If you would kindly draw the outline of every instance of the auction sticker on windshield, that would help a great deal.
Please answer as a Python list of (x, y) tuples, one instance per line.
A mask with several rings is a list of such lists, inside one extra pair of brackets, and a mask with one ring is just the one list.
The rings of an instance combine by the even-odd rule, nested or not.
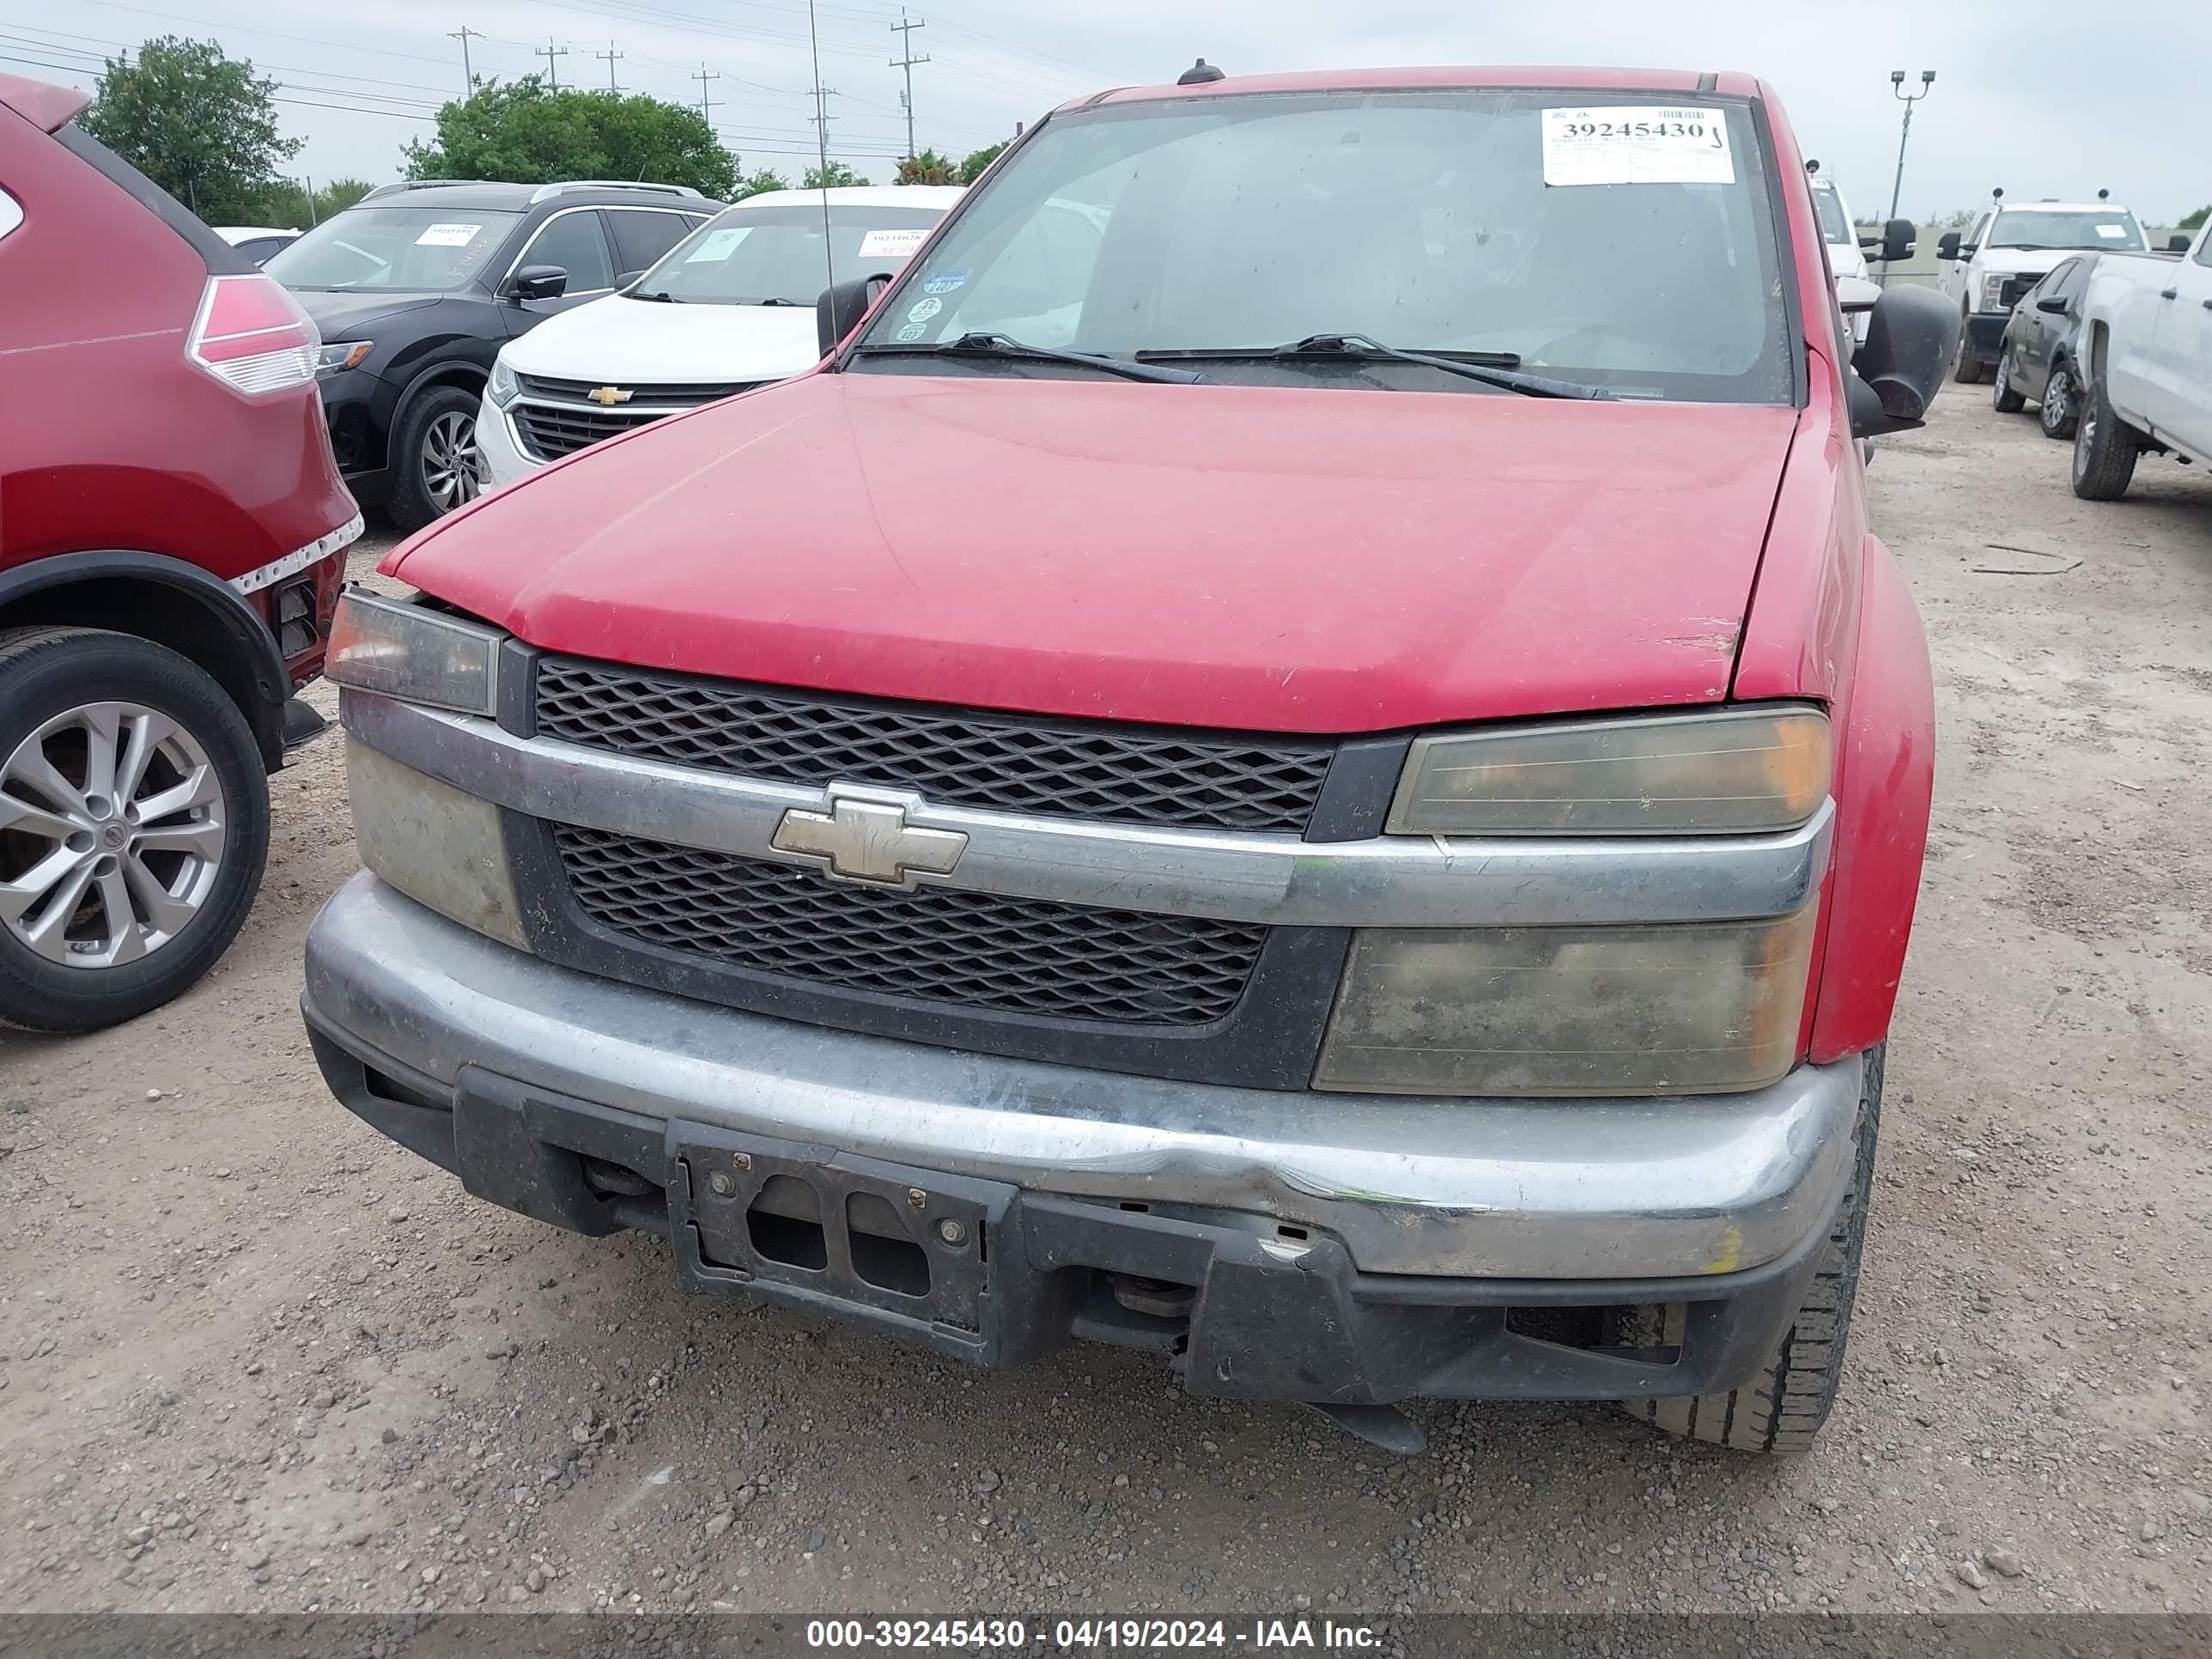
[(437, 246), (465, 246), (474, 239), (483, 228), (480, 223), (441, 222), (429, 225), (416, 239), (416, 245)]
[(1734, 184), (1735, 175), (1724, 112), (1716, 108), (1605, 106), (1543, 109), (1541, 112), (1542, 169), (1545, 184), (1554, 186), (1651, 183)]
[(749, 226), (720, 228), (709, 232), (686, 257), (685, 263), (717, 262), (726, 260), (755, 227)]
[(926, 228), (902, 229), (877, 228), (867, 231), (862, 240), (857, 257), (904, 258), (912, 255), (929, 234)]

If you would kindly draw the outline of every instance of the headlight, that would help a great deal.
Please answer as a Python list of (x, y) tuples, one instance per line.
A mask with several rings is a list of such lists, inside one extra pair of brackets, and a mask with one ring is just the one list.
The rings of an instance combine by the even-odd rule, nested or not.
[(324, 344), (318, 348), (315, 362), (315, 373), (318, 378), (326, 377), (359, 366), (373, 350), (373, 343), (368, 341)]
[(1357, 933), (1313, 1081), (1317, 1089), (1463, 1096), (1647, 1096), (1747, 1091), (1778, 1080), (1795, 1061), (1818, 905), (1784, 917), (1750, 921), (1658, 926), (1515, 929), (1364, 930)]
[(489, 716), (497, 713), (497, 654), (504, 635), (501, 630), (416, 605), (372, 595), (354, 588), (341, 596), (331, 626), (325, 673), (335, 683), (459, 712)]
[(1818, 810), (1831, 784), (1832, 742), (1828, 721), (1817, 709), (1790, 706), (1673, 716), (1628, 717), (1416, 738), (1386, 826), (1390, 833), (1460, 836), (1723, 834), (1784, 830), (1804, 823)]
[(503, 409), (514, 401), (519, 392), (519, 383), (514, 373), (502, 356), (495, 361), (487, 387), (487, 397), (495, 406)]
[(2010, 278), (2008, 273), (1987, 273), (1983, 276), (1978, 309), (1987, 312), (2002, 309), (2001, 295), (2003, 287)]

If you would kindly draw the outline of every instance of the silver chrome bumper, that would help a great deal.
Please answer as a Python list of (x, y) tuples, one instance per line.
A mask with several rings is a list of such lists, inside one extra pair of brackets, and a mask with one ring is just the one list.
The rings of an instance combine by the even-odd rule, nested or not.
[(1322, 1228), (1339, 1238), (1363, 1273), (1568, 1279), (1721, 1274), (1776, 1261), (1830, 1222), (1850, 1174), (1862, 1060), (1803, 1066), (1759, 1093), (1648, 1100), (1484, 1102), (1274, 1091), (1187, 1084), (1002, 1059), (831, 1030), (714, 1006), (553, 966), (459, 927), (364, 872), (339, 890), (313, 925), (307, 945), (307, 1008), (328, 1029), (447, 1086), (465, 1065), (635, 1114), (807, 1143), (884, 1161), (1012, 1183), (1030, 1193), (1138, 1200)]

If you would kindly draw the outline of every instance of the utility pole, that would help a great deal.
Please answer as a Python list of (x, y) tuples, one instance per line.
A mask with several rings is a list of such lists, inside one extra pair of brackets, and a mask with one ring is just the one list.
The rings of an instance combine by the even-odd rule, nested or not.
[(1906, 145), (1914, 103), (1929, 95), (1936, 72), (1924, 69), (1920, 75), (1921, 89), (1917, 94), (1905, 91), (1905, 71), (1897, 69), (1891, 76), (1893, 96), (1902, 100), (1905, 106), (1899, 155), (1889, 216), (1898, 217)]
[(702, 118), (711, 128), (711, 104), (708, 94), (708, 82), (714, 79), (721, 78), (720, 72), (710, 72), (702, 60), (702, 70), (694, 73), (689, 77), (700, 82), (702, 87), (700, 103)]
[(556, 92), (560, 89), (557, 76), (557, 57), (568, 54), (568, 49), (556, 46), (555, 37), (550, 36), (548, 48), (534, 49), (534, 55), (546, 58), (549, 66), (550, 89)]
[(469, 41), (471, 37), (483, 38), (465, 25), (457, 31), (448, 33), (448, 37), (460, 40), (464, 58), (465, 82), (465, 100), (472, 96), (475, 89), (470, 58)]
[(592, 54), (597, 58), (606, 61), (609, 65), (609, 88), (611, 94), (619, 94), (620, 89), (617, 82), (615, 65), (616, 61), (624, 55), (617, 47), (617, 43), (611, 38), (608, 51)]
[(304, 175), (305, 193), (311, 229), (319, 222), (314, 190), (311, 175)]
[(827, 126), (835, 118), (827, 114), (825, 100), (829, 97), (838, 95), (837, 89), (823, 85), (819, 81), (817, 67), (817, 78), (811, 91), (815, 101), (815, 114), (809, 119), (817, 126), (818, 161), (823, 173), (826, 174), (829, 167), (827, 148)]
[(909, 20), (902, 5), (901, 22), (889, 26), (891, 31), (902, 33), (902, 58), (890, 61), (890, 66), (902, 68), (905, 75), (905, 88), (901, 99), (906, 118), (908, 138), (907, 156), (910, 161), (916, 155), (912, 72), (913, 66), (931, 61), (927, 53), (917, 58), (912, 52), (911, 30), (926, 26), (924, 20)]

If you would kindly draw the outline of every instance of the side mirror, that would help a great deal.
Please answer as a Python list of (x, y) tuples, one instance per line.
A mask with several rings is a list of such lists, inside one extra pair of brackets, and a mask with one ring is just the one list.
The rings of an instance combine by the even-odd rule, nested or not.
[(1911, 220), (1899, 217), (1887, 220), (1881, 240), (1880, 258), (1885, 261), (1899, 261), (1911, 258), (1916, 250), (1917, 228)]
[(621, 272), (617, 277), (616, 287), (617, 290), (626, 290), (632, 286), (646, 274), (646, 267)]
[(1919, 428), (1957, 348), (1963, 321), (1956, 304), (1932, 289), (1916, 285), (1887, 288), (1872, 308), (1866, 342), (1857, 351), (1845, 380), (1852, 436), (1863, 439)]
[(1960, 232), (1953, 231), (1943, 233), (1939, 238), (1938, 244), (1939, 256), (1945, 260), (1959, 258), (1962, 238)]
[(506, 290), (509, 297), (520, 301), (548, 300), (562, 296), (568, 278), (565, 268), (553, 265), (527, 265), (518, 270), (508, 281)]
[(2186, 233), (2170, 234), (2166, 245), (2166, 252), (2186, 253), (2192, 245), (2191, 237)]
[(2062, 315), (2067, 313), (2069, 302), (2063, 296), (2054, 295), (2039, 297), (2036, 302), (2036, 308), (2040, 312)]
[(883, 287), (893, 279), (890, 272), (880, 272), (838, 283), (824, 289), (817, 301), (817, 341), (822, 356), (826, 356), (858, 326)]

